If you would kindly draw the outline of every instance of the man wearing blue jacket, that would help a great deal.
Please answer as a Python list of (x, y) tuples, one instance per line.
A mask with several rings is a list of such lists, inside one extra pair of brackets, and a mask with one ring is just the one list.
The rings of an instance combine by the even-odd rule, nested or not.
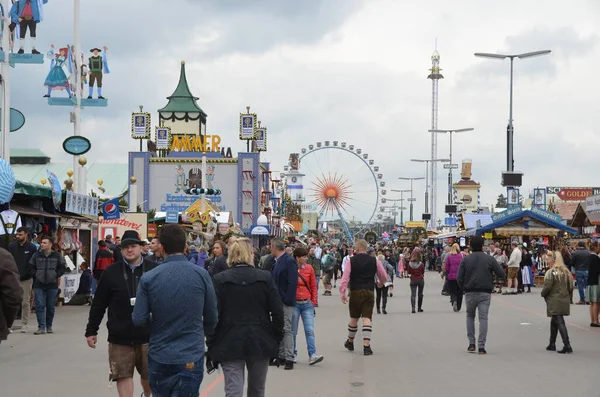
[(271, 241), (271, 252), (276, 259), (271, 272), (277, 286), (283, 303), (284, 315), (284, 336), (279, 348), (279, 363), (284, 364), (286, 370), (293, 370), (294, 361), (294, 345), (292, 329), (292, 319), (296, 304), (296, 293), (298, 282), (298, 266), (294, 258), (285, 252), (285, 245), (282, 239), (276, 238)]
[(11, 21), (17, 21), (20, 27), (20, 48), (18, 52), (20, 54), (24, 54), (24, 45), (27, 29), (29, 28), (32, 50), (32, 54), (40, 54), (40, 52), (36, 50), (35, 45), (37, 24), (41, 22), (43, 18), (43, 4), (47, 4), (48, 0), (17, 0), (14, 3), (10, 11)]

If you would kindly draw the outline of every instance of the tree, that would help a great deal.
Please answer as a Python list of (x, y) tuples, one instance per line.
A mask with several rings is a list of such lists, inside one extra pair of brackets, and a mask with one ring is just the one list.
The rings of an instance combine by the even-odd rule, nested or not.
[(500, 194), (497, 199), (496, 208), (507, 208), (507, 198), (502, 194)]

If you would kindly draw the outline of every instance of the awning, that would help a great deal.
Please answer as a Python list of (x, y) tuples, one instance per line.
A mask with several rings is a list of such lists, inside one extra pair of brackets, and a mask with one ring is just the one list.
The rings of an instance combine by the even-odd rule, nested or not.
[[(507, 215), (492, 223), (476, 230), (476, 234), (480, 235), (485, 232), (494, 231), (508, 224), (519, 220), (520, 219), (527, 217), (534, 219), (548, 226), (548, 228), (533, 227), (529, 228), (514, 227), (515, 232), (518, 229), (524, 231), (537, 229), (536, 233), (529, 232), (525, 235), (552, 235), (559, 231), (564, 231), (575, 235), (579, 233), (576, 229), (569, 227), (554, 219), (543, 214), (547, 211), (535, 209), (531, 210), (520, 210), (510, 213), (508, 212), (513, 210), (505, 211)], [(499, 213), (494, 216), (503, 216)]]
[(560, 230), (556, 228), (541, 228), (533, 227), (535, 228), (513, 227), (502, 227), (494, 229), (494, 234), (507, 237), (512, 236), (554, 236), (558, 234)]
[(15, 189), (14, 194), (23, 195), (33, 197), (52, 198), (52, 191), (50, 187), (31, 183), (24, 182), (19, 180), (17, 180), (15, 185)]
[(10, 207), (10, 209), (15, 211), (21, 214), (40, 217), (57, 218), (59, 218), (59, 215), (50, 213), (27, 206), (25, 206), (17, 204), (12, 204), (11, 202)]

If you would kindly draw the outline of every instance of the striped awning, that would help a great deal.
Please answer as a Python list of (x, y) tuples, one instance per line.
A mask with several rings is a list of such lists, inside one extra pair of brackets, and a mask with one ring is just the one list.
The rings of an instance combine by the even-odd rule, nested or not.
[(554, 228), (532, 227), (534, 228), (514, 227), (502, 227), (494, 229), (494, 233), (499, 236), (553, 236), (557, 235), (561, 230)]

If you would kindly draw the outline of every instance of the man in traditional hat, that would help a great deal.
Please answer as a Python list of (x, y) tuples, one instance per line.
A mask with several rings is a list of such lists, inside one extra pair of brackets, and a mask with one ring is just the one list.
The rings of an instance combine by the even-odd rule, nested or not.
[(150, 336), (150, 326), (135, 326), (132, 321), (132, 316), (138, 286), (142, 275), (152, 270), (156, 265), (141, 256), (143, 242), (137, 231), (128, 230), (123, 234), (121, 242), (122, 258), (104, 270), (100, 280), (90, 309), (89, 318), (85, 334), (89, 348), (96, 348), (98, 331), (106, 310), (108, 308), (108, 331), (110, 380), (117, 382), (119, 397), (132, 397), (134, 392), (133, 374), (136, 367), (139, 372), (144, 393), (142, 397), (151, 397), (151, 390), (148, 381), (148, 344)]
[(88, 99), (92, 99), (94, 85), (97, 85), (98, 93), (98, 99), (105, 99), (102, 95), (102, 82), (104, 73), (109, 74), (110, 72), (107, 61), (107, 56), (108, 48), (104, 46), (102, 55), (100, 55), (101, 50), (98, 48), (94, 48), (89, 51), (93, 54), (89, 59), (88, 67), (89, 71), (89, 81), (88, 85), (89, 89), (89, 94)]

